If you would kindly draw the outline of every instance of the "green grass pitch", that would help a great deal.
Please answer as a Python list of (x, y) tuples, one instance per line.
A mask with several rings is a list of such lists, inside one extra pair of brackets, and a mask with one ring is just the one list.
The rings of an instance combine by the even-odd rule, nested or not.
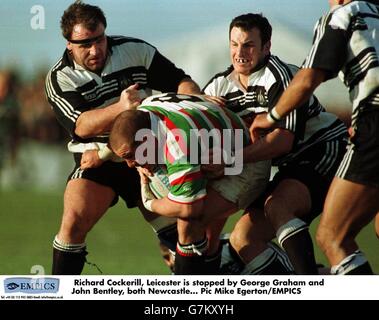
[[(31, 274), (31, 268), (36, 265), (40, 265), (44, 267), (46, 274), (51, 274), (51, 263), (52, 241), (59, 227), (62, 210), (62, 194), (52, 193), (35, 193), (28, 191), (0, 191), (0, 275), (26, 275)], [(169, 274), (168, 270), (161, 259), (155, 235), (148, 224), (143, 219), (138, 210), (130, 210), (125, 208), (124, 202), (120, 201), (117, 205), (109, 210), (88, 235), (87, 242), (87, 249), (89, 253), (87, 260), (98, 265), (105, 275), (138, 275)], [(373, 223), (370, 223), (361, 233), (358, 237), (358, 242), (370, 261), (375, 272), (379, 273), (379, 242), (375, 235)], [(96, 268), (86, 265), (83, 274), (100, 274)], [(326, 264), (326, 260), (316, 245), (317, 261)], [(233, 215), (225, 229), (229, 232), (238, 215)], [(312, 224), (311, 228), (313, 235), (318, 221)]]

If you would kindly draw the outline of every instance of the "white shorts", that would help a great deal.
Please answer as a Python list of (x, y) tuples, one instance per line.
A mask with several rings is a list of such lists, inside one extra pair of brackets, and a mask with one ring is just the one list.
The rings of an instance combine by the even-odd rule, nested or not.
[(269, 181), (271, 168), (271, 160), (267, 160), (254, 163), (244, 164), (242, 172), (238, 175), (229, 175), (217, 180), (209, 180), (209, 186), (220, 194), (225, 199), (237, 205), (239, 209), (245, 209), (264, 191)]

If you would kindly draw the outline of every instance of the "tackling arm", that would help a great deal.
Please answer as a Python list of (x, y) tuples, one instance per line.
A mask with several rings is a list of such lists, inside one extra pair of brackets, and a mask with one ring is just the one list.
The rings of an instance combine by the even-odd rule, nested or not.
[(275, 158), (287, 153), (292, 149), (294, 138), (294, 134), (288, 130), (279, 128), (277, 128), (263, 137), (257, 140), (252, 144), (244, 148), (243, 153), (243, 163), (262, 161), (260, 160), (267, 160)]
[(152, 192), (149, 186), (149, 180), (140, 167), (138, 169), (140, 176), (141, 190), (141, 194), (142, 202), (145, 208), (149, 211), (162, 216), (170, 218), (193, 219), (199, 218), (202, 212), (204, 199), (200, 199), (192, 203), (188, 204), (183, 203), (175, 202), (171, 200), (166, 196), (161, 199), (157, 199)]
[(141, 100), (138, 91), (138, 84), (134, 84), (123, 91), (121, 94), (119, 101), (107, 107), (100, 109), (90, 110), (82, 113), (77, 120), (75, 130), (75, 134), (82, 138), (89, 138), (101, 134), (105, 133), (110, 131), (114, 121), (117, 116), (122, 112), (128, 109), (134, 108), (139, 105)]
[[(260, 138), (250, 145), (245, 147), (243, 150), (243, 163), (256, 162), (275, 158), (287, 153), (292, 149), (294, 138), (294, 134), (288, 130), (279, 128), (278, 128), (273, 131), (261, 138)], [(225, 164), (215, 164), (211, 162), (210, 164), (202, 164), (201, 168), (204, 173), (211, 177), (221, 177), (224, 173)]]
[(250, 130), (254, 142), (258, 139), (260, 129), (268, 129), (274, 127), (276, 121), (277, 121), (285, 116), (293, 110), (299, 107), (309, 99), (315, 90), (326, 78), (326, 71), (319, 69), (305, 68), (298, 71), (288, 87), (283, 93), (276, 105), (267, 116), (259, 115), (255, 118), (251, 127)]
[(180, 218), (185, 220), (190, 219), (195, 219), (199, 218), (202, 212), (203, 205), (203, 201), (202, 199), (190, 204), (186, 204), (178, 203), (172, 201), (167, 197), (160, 199), (154, 199), (151, 204), (151, 211), (160, 215), (168, 217), (175, 217)]
[(201, 92), (200, 88), (192, 79), (188, 78), (185, 78), (179, 83), (177, 93), (180, 94), (201, 94)]
[(284, 92), (275, 107), (276, 111), (281, 118), (283, 117), (306, 102), (310, 98), (314, 91), (324, 80), (326, 76), (326, 72), (320, 69), (305, 68), (299, 70), (291, 82), (288, 88)]

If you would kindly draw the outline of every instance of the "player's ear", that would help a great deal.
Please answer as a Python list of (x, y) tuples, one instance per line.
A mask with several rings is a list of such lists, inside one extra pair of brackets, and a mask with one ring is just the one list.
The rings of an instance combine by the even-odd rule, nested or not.
[(265, 54), (269, 54), (270, 53), (271, 45), (271, 40), (268, 40), (263, 46), (263, 50)]
[(70, 52), (72, 51), (72, 43), (68, 41), (66, 45), (67, 50)]

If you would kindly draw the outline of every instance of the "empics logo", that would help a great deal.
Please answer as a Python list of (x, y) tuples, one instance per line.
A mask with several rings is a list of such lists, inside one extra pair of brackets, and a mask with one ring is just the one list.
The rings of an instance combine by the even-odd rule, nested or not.
[(9, 283), (5, 285), (8, 290), (14, 290), (20, 287), (19, 286), (17, 283), (12, 282), (10, 283)]
[(33, 278), (15, 277), (13, 278), (6, 278), (4, 281), (4, 287), (5, 293), (13, 293), (17, 292), (30, 293), (57, 293), (59, 289), (59, 279), (53, 278)]

